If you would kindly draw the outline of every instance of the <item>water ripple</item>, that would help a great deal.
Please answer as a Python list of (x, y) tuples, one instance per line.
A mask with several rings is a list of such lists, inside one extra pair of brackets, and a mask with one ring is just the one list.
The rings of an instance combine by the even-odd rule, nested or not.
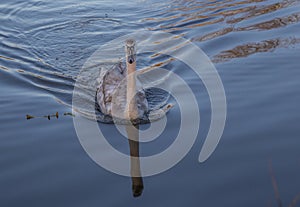
[[(67, 96), (57, 95), (62, 98), (61, 102), (68, 102), (67, 94), (71, 94), (76, 77), (87, 58), (101, 45), (116, 37), (143, 28), (151, 30), (162, 30), (182, 36), (202, 45), (216, 45), (207, 49), (214, 62), (219, 63), (238, 58), (244, 58), (250, 55), (263, 52), (271, 52), (278, 48), (284, 48), (298, 45), (300, 39), (292, 35), (283, 35), (294, 32), (299, 24), (300, 12), (290, 12), (291, 8), (300, 7), (299, 0), (284, 0), (276, 2), (269, 0), (241, 0), (209, 1), (201, 2), (197, 1), (173, 0), (162, 2), (148, 0), (128, 3), (119, 2), (111, 6), (104, 2), (89, 1), (84, 3), (68, 1), (70, 3), (56, 3), (44, 1), (29, 1), (25, 2), (19, 1), (0, 4), (1, 19), (0, 32), (1, 44), (0, 55), (0, 70), (18, 73), (23, 77), (22, 81), (26, 81), (54, 95), (63, 93)], [(161, 59), (160, 54), (152, 54), (147, 64), (149, 68), (167, 66), (173, 62), (172, 58), (165, 58)], [(279, 34), (267, 32), (282, 30)], [(128, 13), (127, 10), (135, 10), (136, 12)]]
[[(0, 44), (1, 124), (2, 128), (1, 132), (1, 193), (0, 200), (1, 206), (55, 206), (58, 202), (62, 206), (133, 206), (137, 203), (128, 197), (127, 187), (115, 176), (91, 165), (77, 142), (72, 121), (61, 118), (49, 121), (40, 119), (25, 121), (25, 114), (44, 115), (71, 110), (73, 89), (76, 78), (85, 62), (101, 46), (117, 37), (144, 29), (170, 32), (178, 37), (184, 37), (203, 49), (216, 65), (224, 84), (228, 102), (228, 118), (221, 145), (210, 160), (203, 165), (196, 165), (194, 158), (198, 156), (200, 147), (209, 127), (211, 114), (210, 101), (204, 86), (190, 69), (178, 60), (160, 53), (138, 55), (138, 68), (146, 67), (150, 69), (162, 67), (174, 72), (184, 79), (195, 93), (201, 113), (201, 123), (197, 140), (194, 147), (180, 165), (162, 176), (158, 176), (151, 181), (152, 189), (147, 190), (148, 197), (159, 197), (160, 199), (148, 199), (150, 206), (159, 206), (162, 202), (168, 206), (185, 206), (188, 199), (190, 206), (245, 206), (261, 206), (268, 198), (272, 190), (271, 184), (266, 176), (264, 162), (270, 156), (277, 157), (276, 171), (283, 181), (282, 192), (299, 192), (299, 185), (295, 182), (299, 173), (298, 157), (299, 151), (299, 87), (300, 0), (209, 0), (205, 1), (189, 0), (134, 0), (130, 1), (92, 0), (83, 1), (73, 0), (56, 1), (44, 0), (10, 0), (0, 2)], [(90, 82), (95, 79), (99, 71), (99, 61), (88, 66), (83, 78), (82, 96), (87, 104), (95, 104), (94, 95), (90, 89), (96, 87)], [(180, 108), (176, 106), (168, 118), (171, 123), (162, 140), (154, 140), (149, 149), (143, 146), (143, 150), (157, 151), (157, 146), (162, 145), (178, 131), (176, 121), (180, 121), (179, 114)], [(117, 52), (114, 45), (106, 55), (110, 58), (108, 64), (118, 60), (118, 56), (123, 56), (124, 50), (119, 43)], [(101, 126), (101, 130), (119, 140), (120, 136), (112, 126)], [(149, 44), (161, 44), (164, 40), (155, 40), (149, 36)], [(292, 197), (282, 194), (284, 203)], [(180, 45), (170, 45), (171, 50)], [(156, 77), (148, 81), (158, 81)], [(127, 149), (128, 142), (121, 151)], [(174, 173), (182, 179), (173, 176)], [(55, 204), (52, 198), (57, 198)]]
[(284, 38), (286, 39), (279, 38), (266, 40), (259, 42), (253, 42), (242, 45), (237, 46), (229, 50), (223, 51), (213, 57), (212, 61), (217, 63), (220, 62), (228, 61), (232, 59), (237, 58), (246, 57), (253, 54), (265, 52), (269, 52), (273, 51), (278, 48), (285, 48), (289, 47), (293, 45), (296, 45), (300, 43), (300, 38), (291, 37), (289, 38)]

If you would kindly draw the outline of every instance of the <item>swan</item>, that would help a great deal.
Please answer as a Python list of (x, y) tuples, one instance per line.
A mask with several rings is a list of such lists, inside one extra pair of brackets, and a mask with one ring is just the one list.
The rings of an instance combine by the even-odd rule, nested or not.
[(114, 65), (113, 68), (100, 70), (99, 78), (97, 79), (98, 85), (95, 98), (95, 107), (100, 113), (96, 119), (106, 123), (129, 124), (130, 123), (134, 125), (127, 125), (126, 128), (130, 148), (131, 166), (132, 189), (134, 198), (141, 195), (144, 187), (140, 167), (140, 161), (135, 157), (139, 157), (139, 124), (148, 123), (160, 119), (172, 108), (172, 104), (167, 104), (166, 102), (169, 97), (169, 94), (162, 90), (155, 89), (149, 90), (143, 88), (138, 78), (139, 74), (147, 73), (149, 69), (136, 70), (136, 43), (134, 39), (127, 39), (125, 42), (125, 56), (126, 68), (121, 61)]
[[(134, 124), (132, 125), (126, 125), (126, 130), (130, 149), (130, 153), (132, 188), (133, 196), (137, 197), (142, 194), (144, 187), (140, 166), (139, 155), (139, 124), (148, 123), (160, 119), (172, 108), (172, 104), (166, 104), (169, 94), (162, 90), (153, 89), (151, 90), (144, 89), (137, 76), (150, 71), (147, 69), (136, 71), (136, 42), (132, 39), (125, 40), (125, 53), (126, 67), (124, 67), (122, 61), (119, 62), (109, 69), (102, 69), (97, 80), (98, 84), (95, 99), (95, 108), (101, 113), (96, 116), (96, 120), (107, 123), (128, 124)], [(32, 116), (27, 114), (27, 119), (35, 118)], [(48, 119), (53, 116), (48, 114)], [(56, 113), (56, 117), (58, 118), (58, 113)]]
[(101, 112), (100, 116), (102, 121), (108, 123), (127, 124), (131, 123), (135, 125), (139, 124), (143, 124), (158, 120), (165, 116), (165, 115), (173, 106), (171, 103), (167, 104), (165, 98), (159, 101), (155, 100), (155, 104), (151, 103), (151, 99), (152, 99), (167, 92), (160, 89), (151, 90), (143, 88), (138, 78), (139, 74), (143, 74), (148, 69), (136, 70), (136, 41), (133, 39), (127, 39), (125, 42), (126, 66), (120, 61), (107, 70), (101, 70), (101, 71), (97, 80), (98, 84), (96, 95), (96, 108)]

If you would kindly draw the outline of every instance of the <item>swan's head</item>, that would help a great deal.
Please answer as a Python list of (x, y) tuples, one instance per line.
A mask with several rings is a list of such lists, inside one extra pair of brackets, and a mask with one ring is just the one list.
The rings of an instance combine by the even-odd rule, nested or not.
[(127, 39), (125, 42), (125, 46), (126, 58), (126, 62), (130, 64), (134, 63), (136, 60), (136, 43), (134, 39)]

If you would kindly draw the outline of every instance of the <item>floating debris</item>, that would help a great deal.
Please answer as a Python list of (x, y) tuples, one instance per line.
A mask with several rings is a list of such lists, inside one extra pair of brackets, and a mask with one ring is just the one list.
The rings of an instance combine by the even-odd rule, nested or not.
[[(59, 114), (57, 111), (55, 114), (51, 114), (42, 116), (35, 116), (27, 114), (26, 117), (27, 120), (35, 118), (47, 118), (49, 121), (51, 118), (52, 117), (56, 117), (57, 120), (59, 118)], [(75, 117), (75, 115), (70, 112), (65, 112), (64, 115), (66, 116), (70, 115), (68, 116), (71, 116)]]
[(27, 121), (29, 119), (35, 118), (35, 117), (27, 114), (26, 117)]
[(75, 115), (70, 112), (65, 112), (64, 115), (67, 116), (67, 115), (75, 117)]

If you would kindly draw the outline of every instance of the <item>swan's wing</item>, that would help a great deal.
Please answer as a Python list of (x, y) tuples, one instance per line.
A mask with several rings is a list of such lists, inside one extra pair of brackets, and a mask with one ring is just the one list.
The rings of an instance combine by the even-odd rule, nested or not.
[[(119, 63), (115, 64), (109, 69), (106, 67), (100, 69), (100, 73), (97, 82), (98, 80), (98, 85), (97, 89), (96, 100), (97, 105), (95, 106), (96, 110), (95, 109), (96, 113), (98, 110), (97, 119), (98, 121), (106, 123), (111, 123), (112, 121), (111, 115), (112, 107), (112, 102), (115, 89), (117, 88), (124, 78), (126, 73), (124, 73), (125, 69), (125, 68), (122, 63), (123, 62), (117, 62)], [(119, 98), (122, 98), (124, 95), (124, 93), (119, 93), (123, 96)], [(119, 102), (122, 103), (122, 101)]]

